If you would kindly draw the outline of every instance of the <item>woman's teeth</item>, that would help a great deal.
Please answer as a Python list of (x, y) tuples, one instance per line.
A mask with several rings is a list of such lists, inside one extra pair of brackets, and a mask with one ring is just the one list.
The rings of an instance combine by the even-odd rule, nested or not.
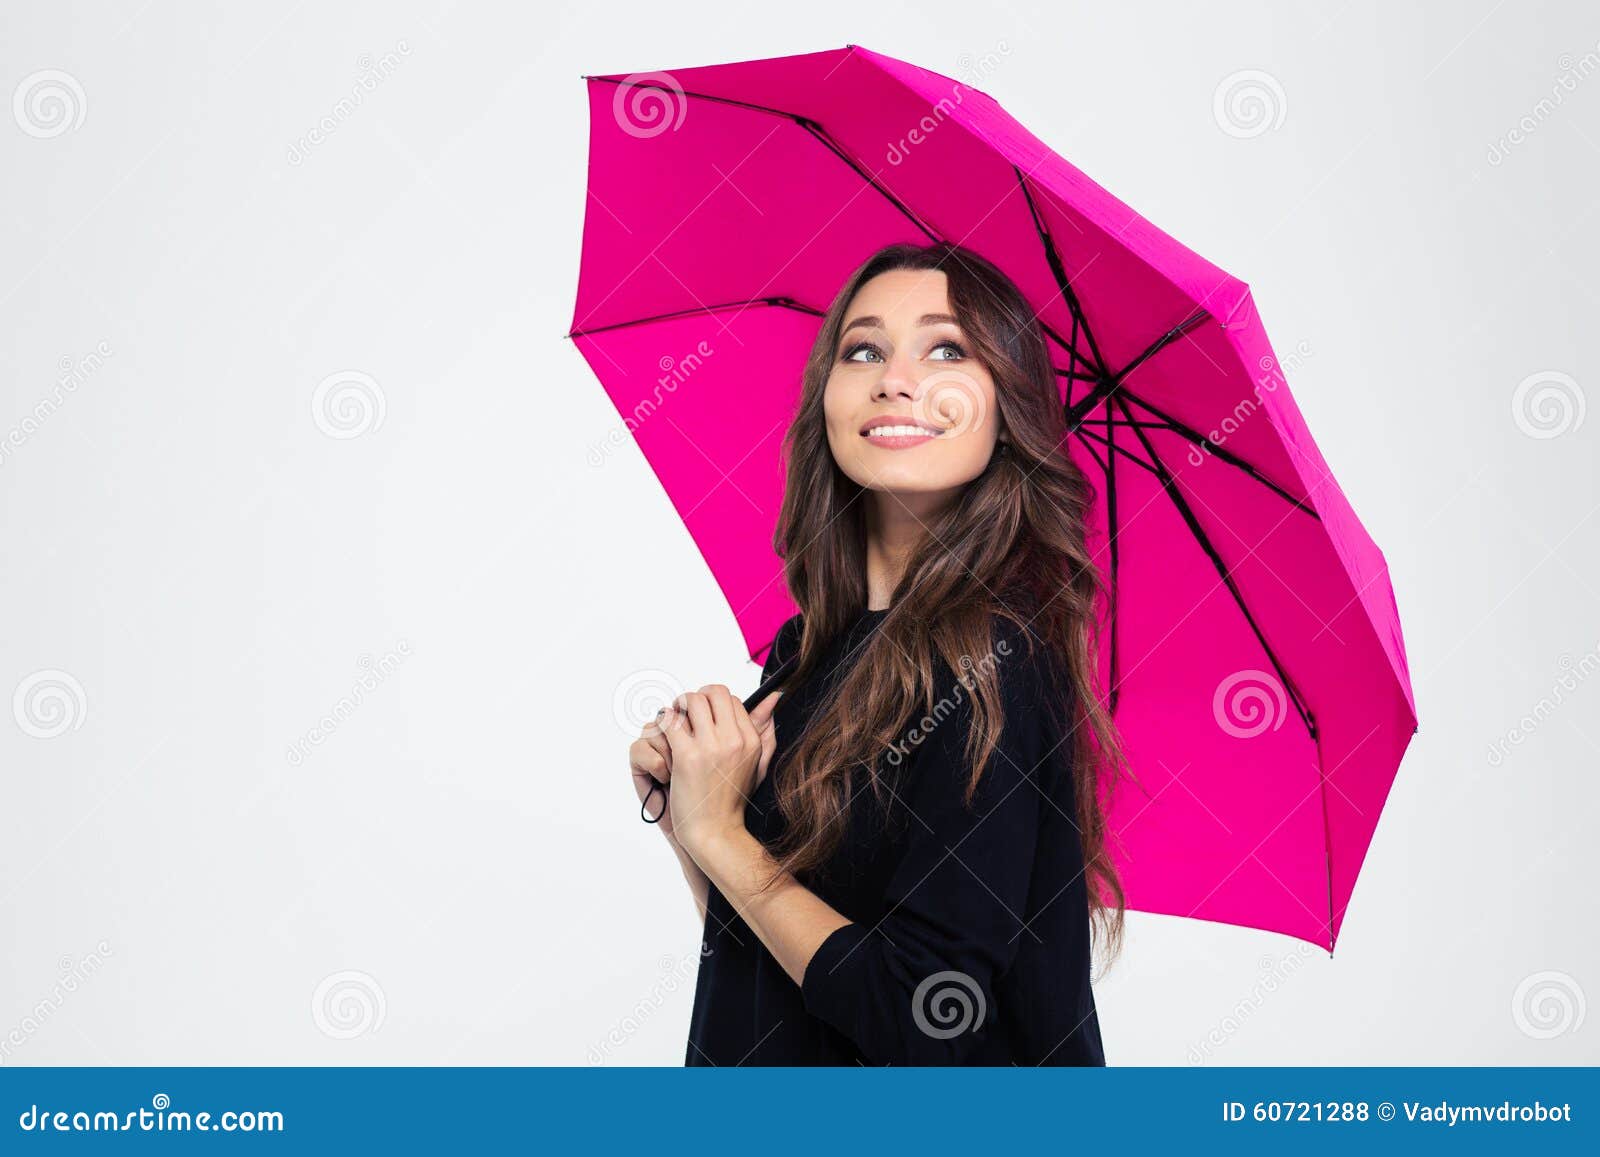
[(879, 426), (871, 429), (867, 432), (867, 437), (924, 436), (937, 436), (940, 432), (917, 426)]

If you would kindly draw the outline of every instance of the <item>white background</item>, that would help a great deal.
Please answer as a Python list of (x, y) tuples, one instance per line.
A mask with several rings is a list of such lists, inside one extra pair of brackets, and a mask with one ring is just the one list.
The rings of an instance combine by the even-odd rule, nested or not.
[[(681, 1064), (699, 929), (673, 859), (637, 817), (614, 700), (646, 672), (752, 690), (757, 672), (710, 574), (632, 442), (588, 462), (619, 418), (565, 334), (577, 278), (588, 133), (583, 73), (634, 73), (860, 44), (978, 84), (1073, 162), (1167, 231), (1251, 285), (1280, 355), (1305, 344), (1289, 382), (1331, 466), (1391, 565), (1421, 716), (1333, 956), (1276, 934), (1134, 913), (1123, 960), (1095, 984), (1110, 1064), (1597, 1063), (1600, 1028), (1581, 1003), (1600, 988), (1594, 907), (1600, 678), (1579, 678), (1531, 728), (1520, 721), (1600, 662), (1600, 412), (1595, 316), (1600, 300), (1600, 14), (1584, 3), (868, 4), (303, 4), (218, 12), (198, 4), (9, 3), (0, 19), (0, 97), (49, 69), (68, 74), (66, 123), (0, 106), (0, 590), (0, 690), (8, 700), (40, 672), (66, 672), (82, 690), (60, 735), (28, 712), (0, 714), (0, 1063)], [(332, 437), (313, 406), (319, 382), (353, 370), (385, 408), (359, 437)], [(1214, 94), (1248, 69), (1272, 78), (1275, 127), (1244, 137), (1223, 130)], [(384, 655), (392, 665), (357, 710), (295, 766), (286, 755)], [(1512, 406), (1520, 382), (1553, 372), (1566, 401), (1548, 438)], [(77, 377), (56, 411), (30, 420), (68, 366)], [(374, 69), (385, 73), (348, 117), (334, 111)]]

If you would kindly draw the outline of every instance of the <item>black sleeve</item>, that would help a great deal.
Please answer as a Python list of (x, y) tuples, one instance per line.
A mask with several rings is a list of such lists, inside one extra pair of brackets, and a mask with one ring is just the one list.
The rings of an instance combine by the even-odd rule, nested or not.
[(963, 750), (971, 727), (970, 693), (950, 675), (945, 687), (961, 700), (922, 737), (895, 791), (908, 814), (905, 854), (894, 870), (885, 901), (885, 915), (874, 925), (849, 923), (828, 936), (808, 963), (801, 987), (806, 1009), (847, 1035), (874, 1064), (961, 1064), (995, 1016), (994, 982), (1012, 962), (1020, 945), (1042, 809), (1055, 806), (1044, 794), (1057, 788), (1065, 732), (1059, 729), (1053, 700), (1066, 693), (1041, 644), (1030, 657), (1022, 637), (1005, 619), (996, 631), (995, 669), (1004, 709), (1003, 733), (969, 809), (962, 800), (971, 772)]

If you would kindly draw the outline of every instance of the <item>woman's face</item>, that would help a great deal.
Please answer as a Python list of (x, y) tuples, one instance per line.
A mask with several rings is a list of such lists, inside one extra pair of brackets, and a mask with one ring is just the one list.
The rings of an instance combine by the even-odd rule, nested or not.
[(948, 299), (946, 274), (938, 270), (893, 270), (874, 277), (859, 289), (846, 311), (823, 401), (828, 440), (835, 460), (846, 475), (866, 489), (916, 497), (914, 505), (930, 509), (984, 471), (996, 446), (999, 420), (992, 376), (971, 352), (970, 343), (956, 323)]

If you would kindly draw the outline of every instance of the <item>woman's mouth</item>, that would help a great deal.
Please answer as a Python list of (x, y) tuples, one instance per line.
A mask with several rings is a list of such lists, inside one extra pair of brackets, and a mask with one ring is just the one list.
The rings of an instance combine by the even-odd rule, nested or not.
[(912, 423), (892, 424), (881, 422), (863, 429), (862, 436), (873, 445), (889, 449), (902, 449), (917, 446), (933, 440), (941, 435), (943, 431)]

